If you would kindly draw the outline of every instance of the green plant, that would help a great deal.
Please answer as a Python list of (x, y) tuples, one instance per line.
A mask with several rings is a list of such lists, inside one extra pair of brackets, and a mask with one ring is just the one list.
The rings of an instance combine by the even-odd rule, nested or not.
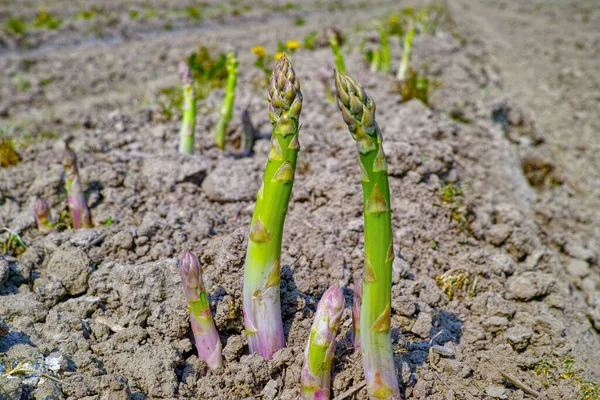
[(8, 33), (16, 35), (23, 35), (26, 31), (26, 27), (25, 20), (21, 17), (12, 17), (5, 21), (4, 30)]
[(405, 81), (408, 70), (412, 49), (412, 42), (414, 35), (416, 31), (414, 25), (411, 20), (407, 33), (404, 36), (404, 41), (403, 52), (401, 62), (397, 74), (397, 79), (401, 81)]
[(4, 168), (16, 165), (22, 159), (15, 149), (14, 142), (11, 138), (0, 138), (0, 167)]
[(439, 288), (448, 296), (449, 300), (452, 300), (457, 293), (462, 292), (472, 298), (475, 294), (478, 280), (477, 276), (473, 276), (470, 272), (462, 269), (455, 269), (457, 270), (448, 271), (435, 277), (436, 282)]
[(284, 54), (277, 63), (271, 77), (268, 90), (269, 114), (273, 126), (270, 151), (262, 185), (258, 192), (250, 230), (244, 273), (243, 305), (245, 330), (247, 335), (250, 353), (257, 352), (264, 358), (270, 359), (277, 350), (285, 346), (285, 341), (280, 304), (280, 280), (281, 250), (285, 217), (292, 190), (297, 156), (299, 149), (298, 135), (299, 119), (302, 107), (302, 96), (299, 83), (288, 59)]
[(215, 140), (219, 149), (225, 149), (225, 142), (227, 127), (231, 119), (232, 115), (235, 97), (235, 91), (237, 82), (238, 70), (238, 61), (233, 51), (229, 51), (227, 54), (227, 60), (226, 67), (228, 75), (225, 95), (221, 109), (220, 116), (215, 129)]
[(180, 132), (180, 141), (179, 152), (189, 154), (193, 153), (196, 113), (196, 101), (193, 83), (193, 76), (190, 67), (186, 61), (180, 61), (179, 66), (179, 75), (183, 85), (183, 97), (182, 122)]
[(303, 40), (303, 47), (306, 49), (311, 49), (311, 50), (315, 48), (315, 42), (318, 35), (318, 32), (314, 31), (312, 31), (305, 36)]
[(184, 255), (179, 262), (179, 272), (188, 302), (188, 308), (190, 316), (190, 323), (194, 337), (199, 358), (207, 362), (208, 366), (212, 369), (219, 369), (222, 365), (222, 346), (217, 329), (214, 323), (202, 277), (202, 270), (199, 262), (195, 255), (187, 249)]
[(304, 361), (301, 375), (302, 397), (308, 400), (320, 400), (329, 399), (330, 392), (331, 366), (335, 351), (335, 338), (344, 309), (345, 301), (342, 291), (337, 284), (333, 284), (323, 295), (318, 304), (310, 334), (304, 354)]
[(391, 320), (391, 286), (392, 264), (395, 256), (392, 239), (390, 199), (386, 159), (382, 144), (381, 132), (375, 120), (375, 103), (358, 82), (352, 78), (334, 71), (338, 106), (353, 138), (356, 142), (359, 157), (360, 175), (363, 191), (364, 234), (365, 256), (362, 280), (362, 303), (360, 313), (360, 345), (363, 355), (363, 365), (368, 394), (371, 398), (386, 399), (400, 399), (397, 376), (394, 365), (390, 326)]
[(188, 61), (194, 80), (196, 99), (198, 100), (206, 98), (212, 89), (224, 86), (227, 79), (228, 73), (226, 67), (227, 57), (225, 53), (219, 53), (214, 57), (206, 46), (200, 45), (198, 51), (193, 53), (189, 56)]
[(34, 22), (34, 26), (39, 27), (45, 27), (51, 30), (54, 30), (59, 28), (62, 22), (62, 21), (51, 14), (47, 12), (45, 7), (41, 7), (38, 12), (38, 13)]
[(3, 244), (3, 254), (7, 254), (11, 253), (16, 255), (22, 252), (28, 248), (21, 238), (17, 233), (5, 227), (2, 228), (0, 228), (0, 231), (4, 231), (8, 234), (7, 238)]
[(201, 13), (199, 8), (194, 6), (187, 6), (185, 9), (185, 13), (190, 17), (196, 20), (200, 20), (201, 18)]
[(345, 64), (343, 55), (341, 51), (340, 44), (338, 37), (337, 31), (329, 29), (327, 33), (328, 40), (334, 56), (335, 64), (335, 68), (341, 73), (345, 73), (346, 69), (345, 68)]
[(430, 85), (428, 77), (424, 74), (419, 74), (416, 70), (409, 68), (406, 78), (396, 83), (396, 87), (404, 102), (408, 101), (414, 98), (421, 100), (424, 104), (429, 105), (429, 95)]

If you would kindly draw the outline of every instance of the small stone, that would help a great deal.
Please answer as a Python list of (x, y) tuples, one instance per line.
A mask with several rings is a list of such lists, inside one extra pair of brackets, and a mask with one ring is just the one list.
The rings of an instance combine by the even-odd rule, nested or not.
[(567, 272), (572, 276), (579, 278), (583, 278), (589, 275), (590, 269), (588, 262), (581, 259), (573, 259), (567, 264), (566, 268)]
[(486, 234), (486, 238), (489, 243), (495, 246), (500, 246), (512, 233), (513, 228), (507, 224), (496, 224), (489, 229)]
[(421, 312), (418, 316), (416, 321), (413, 326), (411, 330), (412, 333), (422, 338), (428, 338), (431, 330), (432, 324), (433, 319), (431, 314), (425, 312)]
[(565, 250), (569, 255), (573, 257), (581, 260), (594, 261), (596, 257), (594, 251), (586, 248), (581, 244), (574, 241), (569, 240), (565, 246)]
[(546, 274), (534, 272), (526, 272), (519, 276), (514, 276), (509, 278), (507, 282), (508, 290), (517, 300), (528, 301), (532, 300), (535, 298), (547, 295), (550, 291), (554, 284), (554, 279), (550, 274)]
[(508, 325), (508, 320), (506, 317), (498, 316), (493, 316), (489, 318), (483, 323), (485, 329), (490, 332), (493, 333), (497, 333), (501, 331), (505, 330)]
[(246, 345), (245, 341), (242, 336), (238, 335), (233, 335), (228, 338), (227, 343), (222, 352), (225, 359), (229, 362), (231, 362), (239, 358), (244, 351)]
[(521, 326), (514, 326), (507, 330), (505, 336), (507, 340), (515, 350), (520, 351), (524, 350), (528, 345), (533, 333), (531, 329)]
[(264, 399), (273, 400), (277, 398), (278, 388), (278, 384), (276, 380), (272, 379), (267, 382), (267, 383), (261, 392), (261, 396), (262, 395)]
[(506, 389), (504, 387), (500, 386), (487, 386), (485, 390), (487, 395), (488, 395), (494, 398), (501, 399), (507, 399), (508, 397), (506, 393)]

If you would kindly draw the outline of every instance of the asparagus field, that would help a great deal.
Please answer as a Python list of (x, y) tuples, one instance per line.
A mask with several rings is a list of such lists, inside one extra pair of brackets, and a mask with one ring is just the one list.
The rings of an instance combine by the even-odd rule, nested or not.
[(510, 1), (239, 1), (30, 1), (26, 3), (0, 0), (0, 241), (0, 400), (305, 399), (579, 399), (600, 400), (600, 121), (599, 103), (600, 10), (593, 0), (530, 2)]

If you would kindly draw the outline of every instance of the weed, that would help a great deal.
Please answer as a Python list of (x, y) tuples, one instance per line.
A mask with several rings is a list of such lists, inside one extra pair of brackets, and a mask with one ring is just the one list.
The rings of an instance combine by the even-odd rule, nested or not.
[(97, 7), (93, 6), (89, 9), (85, 10), (81, 10), (76, 13), (75, 18), (77, 20), (89, 20), (95, 18), (96, 16), (100, 11)]
[(0, 231), (3, 231), (7, 233), (7, 239), (2, 243), (3, 249), (3, 255), (11, 254), (16, 256), (24, 252), (28, 248), (17, 233), (5, 227), (0, 229)]
[(135, 19), (139, 17), (139, 12), (136, 10), (130, 10), (129, 15), (130, 19)]
[(396, 87), (397, 90), (400, 94), (404, 102), (408, 101), (414, 98), (421, 100), (424, 104), (428, 105), (430, 86), (430, 82), (428, 78), (425, 74), (419, 74), (416, 70), (409, 68), (407, 76), (405, 80), (397, 82)]
[(454, 270), (448, 271), (434, 278), (439, 288), (447, 294), (449, 301), (453, 299), (455, 295), (461, 293), (471, 297), (475, 295), (478, 278), (469, 272), (463, 269), (458, 269)]
[(0, 138), (0, 167), (4, 168), (15, 165), (21, 160), (20, 156), (15, 149), (13, 140), (9, 138)]
[(194, 82), (196, 99), (205, 99), (213, 88), (224, 86), (227, 78), (226, 61), (226, 53), (220, 53), (215, 56), (211, 55), (209, 50), (205, 45), (200, 45), (198, 51), (191, 54), (188, 59), (188, 62), (194, 78)]
[(200, 20), (201, 18), (201, 13), (199, 8), (194, 6), (187, 6), (185, 9), (185, 13), (190, 17), (196, 20)]
[(24, 91), (30, 88), (31, 86), (30, 82), (26, 79), (24, 74), (22, 73), (17, 73), (15, 76), (15, 80), (17, 88), (20, 91)]
[(455, 201), (455, 197), (457, 196), (461, 196), (463, 193), (461, 188), (455, 184), (453, 183), (448, 183), (448, 184), (444, 186), (441, 190), (441, 197), (444, 202), (448, 203), (452, 203)]
[(306, 24), (306, 20), (302, 17), (297, 17), (295, 20), (295, 25), (298, 26), (304, 26)]
[(312, 31), (305, 36), (303, 40), (303, 47), (306, 49), (314, 49), (315, 47), (315, 42), (318, 35), (318, 32), (314, 31)]
[(62, 21), (51, 14), (47, 12), (45, 7), (40, 7), (35, 21), (34, 22), (34, 26), (39, 27), (45, 27), (51, 30), (54, 30), (59, 28), (62, 22)]
[(25, 21), (23, 18), (19, 17), (12, 17), (14, 18), (10, 18), (5, 22), (4, 26), (4, 30), (8, 33), (16, 35), (23, 35), (26, 31), (26, 26)]
[(474, 217), (472, 209), (464, 203), (462, 199), (463, 191), (461, 187), (453, 183), (448, 183), (441, 189), (439, 193), (442, 201), (449, 204), (448, 218), (452, 221), (456, 221), (460, 230), (464, 232), (470, 232), (471, 230), (470, 224)]
[(532, 367), (535, 373), (542, 378), (542, 385), (546, 388), (557, 385), (559, 381), (564, 380), (572, 382), (578, 389), (581, 396), (581, 400), (600, 400), (600, 385), (594, 382), (588, 381), (584, 378), (582, 368), (577, 367), (577, 362), (571, 356), (567, 356), (560, 359), (556, 359), (552, 361), (546, 360), (540, 360), (533, 364)]

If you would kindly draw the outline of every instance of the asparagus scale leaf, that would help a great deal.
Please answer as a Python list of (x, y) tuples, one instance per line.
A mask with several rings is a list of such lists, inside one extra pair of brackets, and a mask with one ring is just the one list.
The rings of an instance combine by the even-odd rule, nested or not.
[(36, 220), (37, 226), (39, 231), (45, 233), (51, 232), (53, 229), (53, 224), (51, 218), (51, 211), (49, 206), (46, 200), (40, 196), (36, 196), (34, 203), (34, 215)]
[(292, 66), (284, 54), (275, 66), (268, 89), (269, 115), (273, 126), (270, 151), (261, 188), (258, 193), (250, 230), (244, 275), (244, 299), (243, 304), (245, 329), (247, 334), (250, 352), (257, 352), (265, 358), (270, 359), (277, 350), (285, 346), (280, 300), (280, 277), (282, 237), (285, 217), (293, 185), (296, 162), (299, 146), (298, 137), (299, 119), (302, 107), (302, 94)]
[(394, 364), (390, 330), (391, 314), (391, 275), (394, 256), (392, 240), (390, 201), (386, 160), (382, 145), (382, 138), (380, 130), (375, 120), (375, 102), (354, 79), (334, 71), (337, 93), (337, 104), (357, 146), (359, 157), (363, 197), (365, 257), (362, 281), (362, 303), (360, 311), (360, 344), (363, 354), (363, 364), (368, 393), (371, 399), (400, 399), (398, 382)]
[(222, 367), (222, 346), (217, 329), (215, 327), (206, 292), (203, 282), (200, 263), (194, 254), (187, 250), (179, 262), (179, 271), (186, 294), (190, 316), (190, 322), (196, 345), (199, 358), (205, 360), (209, 367), (214, 370)]
[(69, 146), (67, 141), (63, 155), (63, 165), (65, 172), (65, 189), (67, 194), (68, 206), (74, 230), (75, 229), (88, 228), (92, 227), (91, 215), (83, 192), (77, 164), (77, 158), (76, 154)]
[(215, 131), (215, 140), (219, 149), (224, 149), (227, 127), (232, 117), (233, 107), (234, 103), (238, 72), (238, 63), (234, 51), (228, 51), (226, 61), (227, 78), (226, 91), (221, 110), (219, 119), (218, 120)]
[(344, 308), (344, 295), (337, 284), (333, 284), (323, 295), (318, 304), (311, 331), (304, 355), (304, 361), (301, 378), (302, 396), (304, 400), (326, 400), (330, 398), (331, 367), (335, 350), (335, 341), (336, 335)]
[(180, 153), (190, 154), (193, 153), (196, 115), (196, 100), (192, 72), (187, 61), (180, 61), (178, 68), (179, 75), (183, 85), (183, 111), (182, 122), (180, 132), (180, 145), (179, 149)]

